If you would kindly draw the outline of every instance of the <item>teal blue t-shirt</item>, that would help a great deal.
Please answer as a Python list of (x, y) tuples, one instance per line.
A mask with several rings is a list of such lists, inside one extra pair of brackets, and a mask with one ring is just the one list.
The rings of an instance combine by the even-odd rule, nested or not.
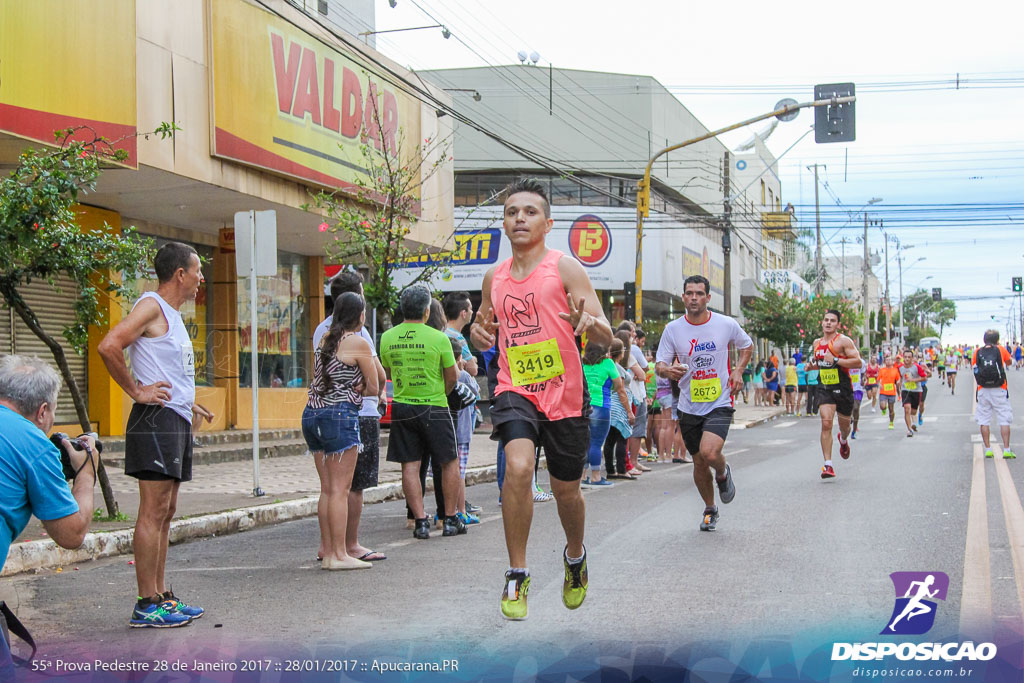
[(23, 530), (33, 514), (39, 519), (45, 521), (59, 519), (78, 512), (79, 508), (62, 473), (59, 452), (36, 425), (17, 413), (0, 405), (0, 556), (3, 560), (0, 564), (1, 570), (12, 542)]

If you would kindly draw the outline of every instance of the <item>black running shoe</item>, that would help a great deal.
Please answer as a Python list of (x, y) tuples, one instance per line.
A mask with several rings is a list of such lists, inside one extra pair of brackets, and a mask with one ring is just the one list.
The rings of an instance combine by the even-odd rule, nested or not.
[(413, 534), (414, 538), (422, 540), (430, 539), (430, 531), (431, 521), (429, 517), (424, 518), (415, 520), (415, 529)]
[(706, 509), (703, 516), (702, 521), (699, 527), (701, 531), (714, 531), (716, 528), (716, 524), (719, 518), (719, 514), (717, 510), (708, 510)]
[(726, 476), (724, 480), (715, 479), (718, 485), (721, 502), (727, 504), (731, 502), (734, 499), (736, 491), (731, 473), (731, 468), (727, 463), (726, 470)]
[(467, 533), (467, 527), (463, 519), (456, 515), (445, 517), (443, 525), (443, 535), (444, 537), (459, 535)]

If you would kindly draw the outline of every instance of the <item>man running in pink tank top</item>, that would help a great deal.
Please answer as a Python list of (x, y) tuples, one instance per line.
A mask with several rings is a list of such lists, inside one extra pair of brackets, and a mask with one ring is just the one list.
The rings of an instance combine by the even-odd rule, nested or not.
[(505, 189), (504, 231), (512, 246), (512, 258), (490, 269), (483, 279), (481, 305), (469, 339), (478, 350), (490, 349), (496, 342), (499, 353), (498, 381), (490, 414), (495, 438), (504, 444), (507, 465), (502, 493), (503, 522), (509, 559), (500, 608), (505, 619), (520, 620), (527, 618), (527, 594), (531, 580), (525, 553), (533, 515), (532, 479), (537, 446), (544, 447), (552, 487), (566, 539), (562, 598), (566, 608), (577, 609), (585, 598), (588, 584), (584, 538), (585, 507), (580, 488), (590, 438), (589, 401), (576, 337), (586, 333), (590, 339), (607, 345), (613, 336), (589, 278), (577, 260), (546, 247), (545, 237), (554, 225), (544, 188), (536, 181), (520, 179)]

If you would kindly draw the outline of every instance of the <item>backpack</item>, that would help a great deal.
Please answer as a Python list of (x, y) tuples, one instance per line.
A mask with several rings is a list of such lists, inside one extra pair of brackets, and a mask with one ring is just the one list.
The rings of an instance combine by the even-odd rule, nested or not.
[(1006, 377), (1000, 349), (994, 346), (985, 346), (977, 350), (976, 363), (974, 370), (975, 378), (979, 387), (986, 388), (1000, 388), (1006, 381)]

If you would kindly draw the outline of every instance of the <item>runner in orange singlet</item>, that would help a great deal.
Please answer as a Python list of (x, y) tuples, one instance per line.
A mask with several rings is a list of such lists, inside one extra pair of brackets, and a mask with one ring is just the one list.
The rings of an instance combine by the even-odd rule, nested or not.
[(545, 238), (553, 225), (546, 193), (537, 181), (519, 180), (506, 188), (503, 227), (512, 248), (512, 258), (492, 268), (483, 279), (481, 304), (469, 338), (478, 350), (490, 349), (497, 342), (500, 370), (490, 414), (495, 437), (505, 445), (506, 467), (502, 496), (502, 515), (509, 561), (501, 603), (502, 616), (510, 620), (526, 619), (530, 576), (525, 554), (533, 515), (532, 477), (537, 446), (544, 446), (552, 489), (565, 535), (563, 602), (568, 609), (577, 609), (585, 599), (588, 582), (584, 538), (585, 507), (580, 488), (590, 437), (590, 403), (575, 337), (586, 333), (591, 341), (608, 345), (613, 335), (592, 285), (578, 260), (546, 247)]
[(850, 433), (853, 408), (853, 391), (848, 368), (860, 368), (862, 363), (859, 351), (851, 338), (838, 332), (840, 313), (836, 310), (830, 309), (825, 312), (822, 322), (823, 336), (815, 340), (812, 346), (813, 357), (810, 362), (812, 368), (819, 368), (817, 395), (821, 420), (821, 433), (820, 438), (824, 461), (821, 473), (822, 480), (836, 477), (831, 458), (832, 448), (831, 440), (834, 416), (838, 413), (840, 430), (838, 436), (841, 457), (846, 460), (850, 455), (850, 447), (847, 440)]

